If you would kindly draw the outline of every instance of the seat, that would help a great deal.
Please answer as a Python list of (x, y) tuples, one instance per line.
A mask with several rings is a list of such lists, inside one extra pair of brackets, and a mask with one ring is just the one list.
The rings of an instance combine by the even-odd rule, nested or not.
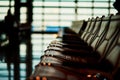
[[(87, 35), (87, 39), (84, 42), (86, 42), (87, 43), (87, 45), (90, 45), (91, 43), (94, 39), (99, 31), (100, 29), (100, 25), (101, 25), (102, 19), (103, 17), (99, 18), (97, 17), (96, 23), (94, 28), (93, 31), (90, 32), (87, 32), (86, 28), (85, 31), (83, 32), (82, 37), (85, 36), (85, 34), (89, 34)], [(50, 46), (56, 46), (56, 47), (67, 47), (67, 48), (72, 48), (72, 49), (75, 49), (76, 48), (76, 49), (81, 49), (83, 47), (83, 48), (89, 49), (90, 48), (91, 49), (92, 48), (85, 45), (79, 45), (79, 44), (63, 44), (62, 46), (61, 44), (50, 44)], [(91, 24), (89, 23), (89, 24)], [(79, 42), (81, 42), (79, 41)], [(87, 27), (88, 28), (88, 27)], [(89, 30), (90, 31), (90, 30)], [(81, 38), (82, 39), (82, 38)], [(82, 41), (83, 42), (83, 41)]]
[[(112, 49), (109, 49), (107, 53), (107, 56), (103, 58), (100, 62), (96, 64), (94, 64), (90, 65), (95, 67), (91, 68), (90, 66), (86, 65), (88, 67), (84, 67), (84, 64), (79, 63), (81, 64), (80, 68), (75, 67), (74, 69), (72, 66), (71, 70), (75, 71), (77, 73), (87, 75), (87, 74), (90, 75), (96, 75), (96, 78), (99, 74), (99, 77), (97, 78), (101, 78), (100, 77), (104, 79), (113, 80), (119, 80), (120, 78), (117, 76), (120, 75), (118, 72), (119, 68), (120, 70), (120, 64), (119, 66), (120, 60), (119, 56), (120, 57), (120, 33), (119, 31), (117, 34), (117, 37), (114, 39), (116, 39), (114, 43), (113, 45), (112, 43)], [(52, 56), (46, 56), (48, 57), (44, 56), (46, 57), (42, 57), (42, 59), (41, 63), (44, 65), (52, 66), (56, 67), (55, 66), (57, 67), (60, 66), (58, 67), (62, 66), (61, 68), (65, 67), (65, 68), (66, 70), (68, 69), (64, 66), (66, 66), (67, 63), (69, 63), (68, 70), (71, 66), (70, 65), (76, 66), (80, 66), (77, 64), (75, 65), (73, 59), (72, 61), (68, 60), (70, 59), (68, 56), (68, 59), (63, 59), (65, 60), (56, 57), (56, 58)], [(81, 60), (77, 58), (73, 58), (77, 60), (75, 61), (77, 61)], [(63, 61), (66, 61), (64, 64)], [(117, 79), (113, 79), (115, 78), (117, 77)], [(84, 60), (83, 61), (85, 64)], [(117, 68), (117, 72), (116, 70)], [(120, 32), (120, 29), (119, 30)]]
[[(44, 64), (46, 63), (44, 62), (42, 66), (41, 63), (36, 66), (35, 69), (34, 73), (31, 75), (31, 79), (29, 80), (35, 80), (32, 78), (40, 77), (38, 78), (42, 78), (44, 77), (48, 79), (52, 78), (50, 79), (55, 80), (53, 79), (58, 80), (71, 80), (67, 77), (71, 75), (73, 76), (71, 77), (75, 80), (79, 80), (80, 79), (84, 80), (87, 79), (87, 80), (91, 79), (89, 80), (94, 79), (98, 80), (100, 79), (105, 80), (103, 79), (107, 80), (105, 79), (110, 80), (118, 80), (120, 79), (119, 76), (118, 69), (120, 69), (120, 64), (119, 66), (120, 60), (120, 37), (118, 37), (117, 40), (116, 44), (113, 46), (112, 50), (109, 50), (109, 55), (107, 55), (107, 57), (102, 60), (100, 64), (98, 64), (100, 68), (101, 69), (87, 69), (89, 68), (83, 69), (84, 68), (80, 69), (82, 68), (79, 69), (66, 67), (64, 65), (62, 66), (56, 65), (52, 65), (52, 63), (50, 63), (52, 60), (51, 58), (49, 61), (49, 58), (44, 59), (45, 62), (46, 61), (50, 62), (48, 64)], [(58, 61), (54, 61), (56, 59), (53, 59), (54, 62), (58, 63), (56, 62)], [(117, 68), (117, 72), (116, 70)]]
[[(76, 37), (76, 36), (71, 37), (73, 36), (68, 36), (67, 35), (68, 39), (65, 39), (63, 35), (63, 39), (62, 40), (60, 39), (59, 41), (59, 39), (51, 42), (50, 45), (59, 44), (65, 45), (68, 44), (72, 45), (76, 44), (74, 45), (80, 44), (87, 45), (87, 43), (85, 43), (83, 39), (79, 38), (81, 37), (79, 36)], [(80, 36), (82, 36), (84, 35), (85, 36), (89, 31), (89, 33), (93, 31), (91, 31), (92, 29), (93, 28), (95, 23), (97, 18), (96, 16), (96, 18), (92, 18), (92, 19), (88, 21), (87, 27), (85, 28), (85, 32), (82, 33), (84, 34)], [(91, 27), (93, 27), (91, 28), (89, 28), (90, 26), (90, 24), (92, 24)]]
[[(87, 55), (91, 55), (91, 53), (95, 52), (95, 49), (97, 48), (96, 46), (92, 46), (92, 48), (91, 48), (91, 46), (88, 48), (88, 46), (85, 48), (85, 47), (82, 48), (80, 47), (78, 50), (77, 49), (71, 49), (71, 50), (64, 47), (61, 47), (60, 49), (59, 47), (50, 47), (48, 48), (49, 51), (51, 49), (51, 50), (62, 50), (63, 51), (63, 54), (72, 55), (72, 56), (76, 56), (76, 55), (78, 56), (78, 55), (86, 55), (87, 54)], [(95, 27), (98, 27), (99, 30), (96, 29), (96, 28), (93, 28), (96, 29), (98, 33), (94, 35), (99, 35), (95, 38), (95, 42), (94, 42), (94, 40), (92, 40), (93, 41), (94, 45), (98, 45), (98, 43), (100, 43), (102, 40), (101, 39), (106, 36), (104, 36), (106, 32), (107, 33), (107, 28), (109, 28), (109, 26), (108, 25), (110, 21), (111, 16), (108, 17), (105, 17), (105, 18), (104, 17), (102, 23), (101, 23), (101, 26), (98, 25), (98, 26), (95, 26)], [(101, 20), (98, 20), (98, 22), (101, 22)], [(70, 53), (74, 53), (74, 54), (70, 54)], [(96, 40), (98, 40), (97, 42)], [(86, 48), (88, 49), (86, 50)], [(92, 49), (92, 48), (94, 48)], [(74, 50), (72, 51), (72, 50)], [(96, 42), (96, 43), (95, 43)], [(88, 44), (88, 43), (87, 43)], [(81, 44), (80, 44), (81, 45)], [(83, 45), (84, 46), (84, 45)], [(59, 48), (59, 49), (58, 49)], [(76, 51), (76, 52), (75, 51)], [(80, 53), (80, 54), (79, 54)]]
[[(113, 25), (115, 26), (111, 25), (112, 24), (116, 24), (120, 22), (118, 21), (111, 21), (109, 28), (108, 29), (105, 35), (105, 38), (101, 45), (98, 47), (94, 53), (95, 53), (95, 57), (94, 55), (95, 58), (91, 57), (93, 58), (90, 57), (89, 59), (89, 55), (93, 55), (89, 53), (87, 54), (90, 54), (85, 57), (87, 57), (84, 61), (86, 60), (87, 63), (89, 61), (90, 64), (91, 62), (94, 63), (93, 59), (94, 60), (95, 59), (98, 61), (101, 57), (105, 56), (107, 52), (111, 46), (111, 44), (114, 44), (112, 43), (116, 41), (116, 35), (120, 35), (118, 34), (120, 27), (116, 25), (117, 26)], [(49, 50), (45, 52), (48, 54), (56, 57), (56, 55), (58, 59), (58, 57), (62, 58), (63, 58), (63, 60), (67, 57), (66, 61), (69, 57), (69, 60), (71, 56), (71, 59), (72, 57), (77, 59), (79, 64), (79, 59), (81, 62), (81, 58), (79, 58), (85, 54), (86, 56), (86, 53), (81, 51), (82, 52), (76, 52), (78, 51), (74, 52), (76, 51), (72, 52), (73, 51), (64, 50), (66, 51), (66, 55), (63, 50), (63, 52), (57, 52), (57, 49), (56, 51), (53, 49), (56, 49), (54, 46), (52, 50), (52, 47), (50, 51)], [(76, 53), (78, 55), (75, 56)], [(59, 48), (58, 51), (60, 51)], [(68, 51), (68, 55), (67, 53)], [(69, 53), (71, 52), (71, 54)], [(72, 53), (73, 55), (71, 55)], [(72, 62), (72, 58), (71, 60)], [(90, 60), (91, 58), (92, 60)], [(61, 56), (62, 54), (62, 57)]]
[(84, 20), (81, 20), (77, 21), (72, 21), (72, 23), (71, 28), (64, 28), (59, 31), (58, 34), (57, 38), (61, 38), (62, 39), (66, 37), (68, 38), (68, 36), (70, 36), (74, 38), (74, 37), (78, 37), (82, 32), (85, 28), (86, 26), (86, 21)]
[[(68, 46), (72, 44), (68, 44), (70, 43), (65, 44), (61, 42), (57, 41), (52, 43), (52, 45), (49, 45), (48, 48), (44, 53), (40, 59), (40, 63), (36, 66), (34, 71), (30, 78), (30, 80), (33, 80), (37, 78), (38, 77), (42, 80), (44, 76), (46, 79), (55, 80), (97, 80), (120, 80), (120, 73), (119, 75), (120, 69), (120, 16), (118, 15), (111, 15), (107, 17), (102, 17), (102, 19), (97, 19), (96, 24), (93, 29), (91, 33), (85, 34), (90, 36), (88, 38), (88, 40), (86, 35), (86, 43), (89, 45), (85, 45), (77, 44), (77, 46), (81, 48), (77, 49)], [(67, 45), (66, 47), (62, 45)], [(86, 49), (88, 46), (89, 49)], [(76, 45), (75, 43), (74, 46)], [(89, 47), (91, 47), (91, 50), (90, 48)], [(85, 47), (82, 47), (83, 46)]]

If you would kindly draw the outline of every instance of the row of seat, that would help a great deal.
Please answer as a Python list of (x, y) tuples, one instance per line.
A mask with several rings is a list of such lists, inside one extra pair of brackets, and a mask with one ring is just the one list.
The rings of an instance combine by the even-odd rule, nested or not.
[(110, 14), (112, 15), (99, 17), (94, 18), (90, 18), (86, 21), (83, 20), (79, 21), (79, 26), (77, 27), (73, 25), (72, 26), (71, 28), (66, 28), (58, 32), (58, 37), (48, 45), (46, 51), (45, 49), (45, 53), (40, 57), (40, 62), (35, 68), (32, 75), (27, 79), (30, 80), (120, 80), (120, 34), (120, 15), (114, 15)]

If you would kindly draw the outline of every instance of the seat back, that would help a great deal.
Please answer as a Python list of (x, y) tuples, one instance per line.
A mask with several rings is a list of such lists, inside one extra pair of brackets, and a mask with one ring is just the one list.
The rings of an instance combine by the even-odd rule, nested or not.
[(96, 22), (96, 21), (98, 17), (94, 18), (92, 18), (92, 21), (90, 26), (89, 27), (89, 28), (86, 33), (82, 39), (86, 42), (89, 37), (90, 34), (93, 30), (95, 26)]
[(72, 23), (72, 27), (71, 28), (75, 33), (79, 34), (82, 30), (84, 27), (85, 29), (85, 24), (86, 24), (85, 20), (80, 20), (78, 21), (73, 21)]
[(115, 47), (113, 46), (117, 44), (116, 43), (118, 38), (117, 38), (119, 35), (120, 29), (120, 25), (119, 27), (120, 23), (120, 16), (115, 19), (116, 16), (112, 16), (111, 19), (110, 24), (107, 30), (107, 31), (104, 36), (104, 39), (101, 43), (96, 49), (96, 50), (100, 55), (100, 56), (104, 57), (110, 53), (107, 52), (113, 49), (111, 48)]
[(83, 39), (84, 37), (88, 31), (88, 30), (90, 27), (92, 20), (91, 18), (88, 18), (86, 25), (86, 27), (84, 31), (81, 35), (80, 38)]
[[(108, 54), (105, 58), (101, 60), (101, 62), (104, 68), (104, 70), (108, 71), (109, 73), (113, 75), (116, 74), (116, 69), (120, 69), (120, 32), (117, 38), (116, 37), (117, 42), (116, 43), (112, 48), (113, 49), (109, 49)], [(119, 73), (119, 75), (120, 75), (120, 74)], [(120, 78), (119, 77), (119, 79), (120, 79)]]
[(101, 17), (99, 18), (100, 17), (97, 18), (95, 26), (93, 29), (93, 30), (90, 34), (87, 40), (86, 41), (89, 46), (96, 37), (100, 29), (101, 23), (104, 16)]
[(111, 15), (107, 17), (103, 17), (102, 22), (99, 29), (98, 34), (97, 32), (95, 39), (94, 37), (94, 41), (93, 39), (90, 46), (93, 48), (94, 52), (100, 45), (103, 41), (105, 37), (105, 35), (109, 27), (110, 20), (112, 15)]

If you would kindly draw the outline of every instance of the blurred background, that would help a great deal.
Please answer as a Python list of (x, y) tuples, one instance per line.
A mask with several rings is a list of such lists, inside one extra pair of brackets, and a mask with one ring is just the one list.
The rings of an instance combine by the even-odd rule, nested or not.
[[(32, 72), (34, 69), (35, 65), (37, 65), (38, 64), (40, 60), (40, 56), (44, 53), (44, 51), (49, 43), (56, 38), (58, 30), (61, 28), (67, 27), (71, 27), (72, 21), (81, 20), (88, 20), (88, 18), (105, 15), (106, 16), (110, 14), (115, 14), (118, 12), (114, 9), (113, 4), (115, 0), (0, 0), (0, 21), (4, 21), (6, 16), (9, 9), (11, 10), (11, 14), (13, 14), (19, 25), (18, 37), (19, 43), (17, 52), (19, 55), (18, 54), (19, 59), (18, 64), (17, 64), (13, 61), (5, 61), (5, 56), (2, 57), (0, 63), (0, 80), (24, 80), (28, 77), (29, 77)], [(0, 37), (1, 39), (6, 38), (6, 35), (2, 33)], [(6, 54), (11, 54), (10, 50), (9, 53)], [(11, 32), (13, 32), (12, 29)]]

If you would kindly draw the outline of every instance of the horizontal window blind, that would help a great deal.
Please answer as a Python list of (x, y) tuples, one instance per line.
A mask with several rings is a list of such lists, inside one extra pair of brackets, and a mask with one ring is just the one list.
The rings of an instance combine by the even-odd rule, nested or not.
[(75, 2), (75, 0), (37, 0), (33, 0), (33, 21), (32, 26), (33, 24), (32, 30), (35, 31), (45, 31), (47, 27), (48, 26), (52, 26), (65, 27), (65, 26), (69, 27), (71, 26), (71, 22), (75, 20), (79, 20), (83, 19), (87, 20), (89, 17), (93, 17), (105, 15), (114, 14), (117, 12), (114, 8), (113, 5), (114, 0), (76, 0), (78, 2)]

